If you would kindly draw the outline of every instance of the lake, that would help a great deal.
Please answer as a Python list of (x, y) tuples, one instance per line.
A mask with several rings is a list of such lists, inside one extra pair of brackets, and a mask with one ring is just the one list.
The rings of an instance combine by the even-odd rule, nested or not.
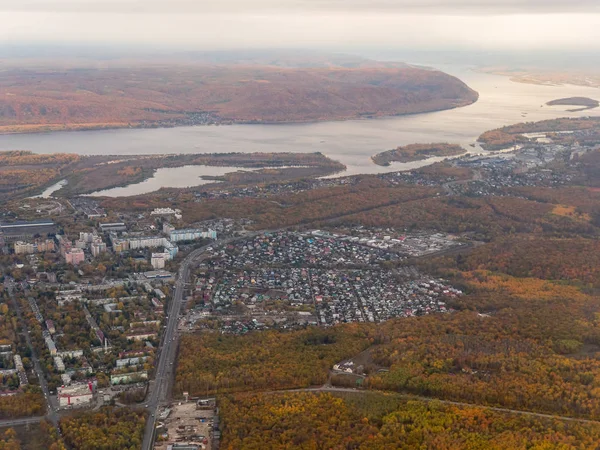
[(381, 167), (374, 164), (370, 159), (373, 154), (411, 143), (447, 142), (460, 144), (470, 151), (482, 151), (469, 147), (483, 131), (523, 121), (534, 121), (566, 116), (579, 117), (600, 115), (600, 109), (571, 113), (544, 104), (548, 101), (564, 97), (581, 96), (597, 98), (600, 91), (594, 88), (571, 86), (543, 86), (511, 82), (507, 77), (478, 73), (467, 68), (438, 66), (442, 70), (460, 78), (481, 95), (479, 101), (472, 105), (457, 109), (416, 115), (392, 117), (379, 119), (298, 124), (206, 126), (154, 129), (133, 129), (10, 135), (0, 136), (0, 150), (30, 150), (41, 153), (62, 152), (84, 154), (109, 154), (114, 155), (137, 154), (253, 152), (321, 152), (349, 167), (343, 175), (363, 173), (379, 173), (416, 168), (431, 163), (438, 159)]
[[(181, 188), (185, 188), (220, 182), (212, 179), (204, 179), (201, 177), (210, 176), (221, 176), (232, 172), (261, 170), (263, 168), (249, 168), (229, 166), (220, 166), (190, 165), (174, 168), (160, 168), (155, 171), (152, 178), (147, 179), (141, 182), (119, 187), (94, 192), (88, 196), (122, 197), (140, 195), (156, 191), (162, 187)], [(277, 169), (283, 169), (290, 168), (290, 166), (281, 166)], [(297, 167), (307, 167), (305, 166), (294, 166)]]

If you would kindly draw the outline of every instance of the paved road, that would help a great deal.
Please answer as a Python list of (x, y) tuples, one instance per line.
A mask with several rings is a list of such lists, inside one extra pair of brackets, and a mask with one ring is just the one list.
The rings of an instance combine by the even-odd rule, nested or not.
[(58, 428), (59, 417), (55, 405), (53, 405), (45, 377), (40, 364), (39, 359), (32, 344), (27, 323), (23, 318), (20, 306), (14, 294), (14, 283), (11, 279), (5, 282), (5, 284), (9, 292), (13, 306), (17, 314), (18, 322), (24, 326), (26, 340), (31, 352), (31, 359), (33, 362), (35, 371), (45, 398), (47, 406), (47, 418), (54, 426)]
[(15, 427), (25, 425), (38, 423), (45, 419), (45, 416), (37, 416), (33, 417), (29, 417), (25, 418), (17, 419), (4, 420), (0, 421), (0, 428)]
[(254, 232), (240, 237), (214, 241), (210, 244), (199, 248), (191, 252), (183, 261), (179, 269), (174, 295), (167, 314), (168, 318), (159, 350), (158, 362), (154, 381), (150, 382), (149, 392), (146, 403), (149, 414), (144, 435), (142, 450), (149, 450), (153, 448), (157, 406), (167, 403), (169, 390), (172, 385), (175, 372), (175, 360), (179, 336), (177, 332), (179, 317), (183, 301), (183, 297), (191, 266), (208, 248), (224, 245), (239, 240), (248, 239), (263, 232)]
[(177, 328), (186, 284), (191, 266), (208, 248), (229, 243), (241, 239), (246, 239), (254, 234), (249, 234), (242, 237), (216, 241), (193, 251), (185, 258), (180, 267), (175, 285), (175, 291), (169, 309), (167, 322), (159, 352), (158, 362), (154, 381), (150, 382), (149, 392), (146, 404), (149, 414), (144, 435), (142, 450), (149, 450), (153, 448), (154, 438), (154, 432), (156, 424), (156, 414), (158, 406), (167, 402), (168, 398), (168, 393), (173, 381), (178, 338)]

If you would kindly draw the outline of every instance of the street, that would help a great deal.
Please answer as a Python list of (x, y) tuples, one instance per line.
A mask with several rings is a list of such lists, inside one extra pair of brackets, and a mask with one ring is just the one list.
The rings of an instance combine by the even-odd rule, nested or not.
[(242, 239), (246, 239), (260, 233), (256, 232), (235, 238), (229, 238), (224, 240), (216, 241), (192, 251), (182, 262), (179, 270), (172, 301), (167, 313), (168, 319), (159, 350), (158, 362), (154, 381), (150, 382), (148, 395), (146, 403), (149, 416), (147, 420), (143, 439), (142, 450), (152, 450), (154, 442), (154, 434), (156, 423), (156, 415), (158, 406), (167, 403), (169, 390), (173, 383), (175, 372), (175, 358), (177, 350), (179, 336), (177, 332), (177, 328), (186, 284), (192, 263), (208, 249), (216, 246), (230, 243)]
[(185, 284), (188, 278), (190, 264), (207, 249), (218, 243), (216, 242), (195, 250), (186, 257), (182, 263), (178, 274), (178, 278), (175, 284), (175, 290), (171, 304), (168, 313), (168, 320), (164, 332), (157, 365), (155, 380), (150, 383), (147, 401), (149, 416), (146, 423), (142, 448), (144, 450), (153, 448), (154, 440), (154, 432), (156, 424), (156, 414), (158, 406), (167, 401), (167, 397), (174, 375), (174, 365), (178, 341), (177, 326), (185, 289)]
[(59, 417), (57, 413), (56, 407), (52, 402), (45, 377), (43, 372), (36, 352), (31, 342), (30, 336), (26, 321), (22, 318), (22, 312), (14, 293), (14, 280), (7, 280), (4, 285), (8, 289), (10, 297), (16, 312), (19, 323), (23, 324), (24, 330), (23, 328), (27, 344), (31, 351), (31, 359), (42, 390), (47, 404), (47, 418), (54, 426), (58, 428)]

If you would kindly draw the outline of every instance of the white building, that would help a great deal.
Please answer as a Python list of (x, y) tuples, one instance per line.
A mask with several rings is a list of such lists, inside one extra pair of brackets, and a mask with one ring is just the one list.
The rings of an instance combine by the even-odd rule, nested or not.
[(18, 241), (19, 242), (15, 242), (14, 247), (15, 254), (33, 254), (35, 250), (34, 251), (34, 247), (33, 243)]
[(210, 229), (206, 231), (198, 229), (185, 229), (181, 230), (172, 230), (169, 232), (170, 240), (174, 242), (183, 241), (189, 241), (201, 239), (216, 239), (217, 235), (216, 231)]
[(63, 306), (68, 303), (75, 301), (85, 301), (82, 293), (78, 290), (69, 290), (67, 291), (59, 291), (56, 296), (56, 299), (59, 306)]
[(59, 406), (64, 408), (65, 407), (81, 406), (91, 404), (93, 397), (93, 388), (91, 384), (74, 384), (68, 387), (62, 386), (57, 389), (58, 394)]
[(65, 367), (64, 362), (60, 356), (55, 356), (54, 359), (54, 364), (58, 372), (65, 372)]
[(110, 380), (111, 385), (124, 384), (132, 383), (133, 382), (137, 382), (148, 379), (148, 375), (146, 371), (140, 371), (138, 372), (134, 372), (122, 374), (111, 375)]
[(80, 240), (75, 241), (75, 247), (79, 249), (84, 250), (88, 247), (88, 242), (85, 241), (80, 239)]
[(77, 350), (67, 350), (58, 352), (57, 355), (61, 357), (62, 358), (68, 357), (69, 358), (78, 358), (82, 357), (84, 352), (80, 349), (75, 349)]
[(23, 371), (25, 370), (22, 362), (22, 358), (17, 354), (15, 354), (13, 358), (15, 366), (18, 371)]
[(140, 356), (142, 357), (134, 357), (130, 358), (120, 359), (116, 361), (116, 366), (117, 368), (121, 368), (134, 365), (138, 365), (143, 363), (149, 358), (145, 356)]
[(105, 243), (101, 242), (96, 242), (91, 244), (91, 252), (94, 257), (98, 256), (102, 253), (107, 251), (107, 246)]
[(155, 208), (151, 213), (151, 215), (168, 216), (173, 215), (177, 217), (177, 216), (181, 217), (181, 212), (179, 209), (163, 208)]
[(156, 270), (164, 269), (165, 267), (166, 261), (170, 259), (170, 255), (167, 253), (152, 253), (151, 258), (151, 263), (152, 267)]
[(55, 344), (51, 337), (49, 332), (45, 330), (43, 332), (43, 336), (47, 347), (49, 351), (51, 356), (55, 356), (57, 353), (57, 349)]
[(150, 339), (157, 337), (157, 333), (153, 332), (145, 332), (143, 333), (126, 335), (127, 340), (134, 341), (140, 341)]
[(94, 231), (90, 232), (80, 232), (80, 241), (82, 241), (89, 244), (93, 242), (96, 237), (97, 239), (97, 233)]

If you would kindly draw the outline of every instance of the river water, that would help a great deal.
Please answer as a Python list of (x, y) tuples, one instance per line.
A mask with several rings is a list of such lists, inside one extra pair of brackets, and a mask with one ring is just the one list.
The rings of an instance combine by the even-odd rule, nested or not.
[[(89, 196), (122, 197), (140, 195), (156, 191), (162, 187), (179, 188), (183, 188), (194, 187), (209, 184), (218, 183), (219, 181), (211, 179), (207, 179), (201, 178), (208, 176), (212, 177), (219, 176), (234, 172), (242, 171), (249, 172), (262, 169), (260, 168), (249, 168), (230, 166), (189, 165), (175, 168), (160, 168), (155, 171), (152, 177), (141, 182), (119, 187), (94, 192)], [(277, 169), (286, 169), (292, 166), (282, 166)], [(293, 166), (296, 167), (307, 167), (305, 166)]]
[(131, 154), (254, 152), (321, 152), (349, 167), (344, 175), (363, 173), (379, 173), (416, 168), (434, 162), (440, 158), (405, 164), (397, 163), (387, 167), (376, 166), (370, 159), (371, 155), (402, 145), (413, 143), (446, 142), (461, 144), (471, 151), (481, 151), (469, 147), (483, 131), (514, 123), (569, 116), (580, 117), (600, 114), (600, 108), (574, 113), (565, 112), (569, 107), (549, 107), (544, 104), (553, 99), (576, 96), (599, 98), (599, 89), (574, 86), (547, 86), (513, 83), (507, 77), (478, 73), (463, 67), (438, 66), (443, 70), (460, 78), (481, 95), (477, 103), (466, 107), (424, 114), (377, 119), (299, 124), (206, 126), (153, 129), (133, 129), (9, 135), (0, 136), (0, 150), (30, 150), (41, 153), (65, 152), (69, 153), (122, 155)]

